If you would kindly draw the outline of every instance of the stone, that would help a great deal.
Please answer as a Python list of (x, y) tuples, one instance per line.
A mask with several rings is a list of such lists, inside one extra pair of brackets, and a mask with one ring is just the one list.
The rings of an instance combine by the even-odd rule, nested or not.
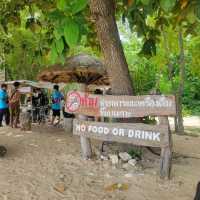
[(7, 151), (6, 147), (2, 146), (0, 146), (0, 157), (4, 157), (7, 152)]
[(108, 157), (103, 155), (102, 156), (101, 154), (100, 159), (103, 160), (107, 161), (108, 159)]
[(137, 162), (137, 160), (136, 159), (132, 159), (128, 161), (128, 165), (129, 164), (134, 167), (136, 166)]
[(126, 178), (132, 178), (133, 176), (133, 174), (132, 173), (128, 173), (124, 175)]
[(119, 161), (118, 156), (113, 154), (110, 154), (109, 157), (113, 165), (117, 165)]
[(120, 157), (122, 161), (127, 162), (133, 158), (126, 152), (120, 152), (119, 154), (119, 158)]
[(132, 168), (132, 166), (130, 164), (126, 163), (125, 162), (122, 166), (122, 170), (123, 169), (127, 171), (131, 170)]

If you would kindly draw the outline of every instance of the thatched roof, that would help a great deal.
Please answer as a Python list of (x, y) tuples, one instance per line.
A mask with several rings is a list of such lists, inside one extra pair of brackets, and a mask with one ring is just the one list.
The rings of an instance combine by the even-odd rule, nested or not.
[(82, 54), (68, 58), (67, 61), (66, 59), (64, 66), (60, 65), (54, 65), (49, 67), (43, 71), (38, 75), (38, 80), (42, 81), (46, 81), (54, 83), (62, 83), (60, 82), (66, 83), (75, 82), (80, 83), (84, 83), (88, 85), (91, 84), (103, 85), (107, 85), (109, 84), (109, 80), (105, 69), (102, 63), (98, 60), (88, 55)]

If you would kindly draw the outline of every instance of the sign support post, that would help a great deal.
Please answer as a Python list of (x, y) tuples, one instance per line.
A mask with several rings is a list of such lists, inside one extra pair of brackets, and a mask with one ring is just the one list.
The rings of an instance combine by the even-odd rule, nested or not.
[(169, 179), (170, 177), (172, 162), (172, 142), (171, 133), (169, 125), (168, 117), (159, 117), (159, 124), (162, 125), (166, 125), (168, 126), (168, 130), (164, 136), (164, 142), (166, 145), (161, 147), (161, 151), (160, 166), (160, 175), (161, 179)]
[[(81, 147), (82, 155), (84, 159), (88, 159), (92, 157), (92, 151), (90, 139), (83, 136), (81, 136), (80, 139)], [(81, 84), (80, 86), (80, 90), (83, 92), (86, 92), (86, 86), (85, 84)], [(87, 120), (87, 116), (83, 115), (80, 115), (79, 113), (78, 118), (78, 119), (83, 120)]]

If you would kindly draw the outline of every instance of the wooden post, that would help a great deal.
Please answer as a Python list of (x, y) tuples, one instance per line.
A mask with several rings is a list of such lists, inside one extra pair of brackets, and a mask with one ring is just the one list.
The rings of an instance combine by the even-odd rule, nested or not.
[(170, 179), (171, 168), (172, 164), (172, 141), (170, 128), (169, 124), (168, 117), (159, 117), (159, 124), (162, 125), (168, 125), (168, 131), (166, 135), (164, 135), (164, 140), (166, 145), (162, 147), (161, 148), (160, 168), (160, 175), (161, 179)]
[[(90, 139), (82, 136), (80, 138), (81, 147), (82, 155), (84, 159), (88, 159), (92, 157), (92, 151)], [(81, 84), (80, 86), (80, 90), (83, 92), (86, 92), (86, 86), (85, 84)], [(87, 116), (83, 115), (78, 115), (78, 119), (85, 120), (87, 120)]]

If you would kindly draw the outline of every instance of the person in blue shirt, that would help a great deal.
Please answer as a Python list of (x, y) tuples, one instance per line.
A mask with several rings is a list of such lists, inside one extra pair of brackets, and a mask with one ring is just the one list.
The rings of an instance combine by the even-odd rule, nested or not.
[(10, 121), (10, 117), (8, 97), (7, 90), (7, 86), (6, 84), (2, 84), (1, 86), (0, 93), (0, 127), (2, 127), (2, 126), (3, 117), (5, 117), (6, 126), (7, 125), (9, 125)]
[(54, 125), (54, 120), (55, 122), (56, 117), (58, 117), (58, 121), (55, 125), (59, 124), (60, 122), (60, 112), (62, 108), (61, 107), (61, 102), (64, 98), (63, 94), (59, 91), (59, 87), (58, 85), (54, 85), (54, 90), (51, 97), (52, 103), (52, 110), (53, 114), (51, 124)]

